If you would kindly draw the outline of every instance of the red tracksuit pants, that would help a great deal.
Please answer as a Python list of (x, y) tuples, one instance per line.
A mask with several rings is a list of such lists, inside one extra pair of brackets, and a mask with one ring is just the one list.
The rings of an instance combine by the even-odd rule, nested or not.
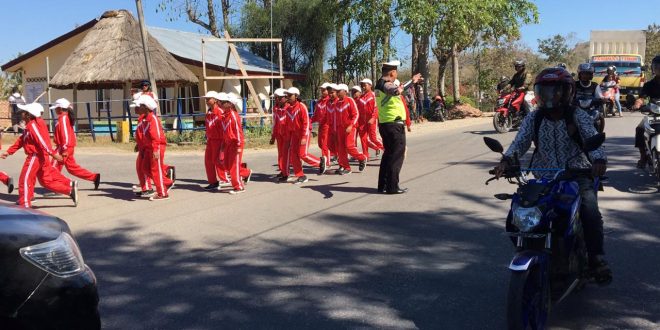
[(230, 174), (231, 179), (231, 183), (234, 190), (244, 190), (243, 178), (248, 176), (250, 171), (247, 167), (248, 166), (242, 167), (242, 157), (243, 151), (238, 152), (238, 147), (234, 144), (225, 145), (224, 154), (224, 168), (228, 169)]
[(330, 167), (330, 155), (331, 151), (330, 147), (332, 146), (332, 150), (334, 151), (334, 143), (330, 143), (331, 139), (330, 132), (330, 126), (326, 124), (324, 125), (319, 125), (319, 134), (318, 139), (319, 147), (321, 150), (321, 156), (325, 157), (325, 165)]
[(369, 155), (369, 148), (376, 150), (384, 150), (383, 145), (378, 136), (377, 124), (369, 124), (367, 123), (358, 130), (359, 137), (362, 148), (362, 152), (368, 159)]
[(161, 144), (159, 150), (160, 148), (160, 156), (162, 160), (163, 166), (163, 170), (166, 174), (169, 168), (174, 166), (168, 165), (170, 164), (165, 164), (164, 160), (166, 147), (166, 144)]
[(289, 173), (289, 166), (288, 143), (288, 136), (276, 136), (276, 141), (278, 153), (278, 167), (282, 176), (288, 177)]
[(294, 174), (297, 178), (304, 175), (302, 165), (302, 161), (314, 167), (319, 167), (320, 163), (320, 159), (313, 155), (308, 152), (310, 141), (311, 135), (306, 136), (306, 144), (301, 144), (302, 136), (298, 134), (292, 134), (289, 140), (288, 149), (289, 159), (290, 163), (293, 168)]
[[(149, 172), (145, 172), (145, 167), (148, 166), (144, 164), (146, 155), (144, 150), (139, 150), (136, 161), (136, 171), (141, 189), (142, 192), (147, 191), (152, 189), (151, 179), (149, 177)], [(150, 154), (149, 157), (153, 157)]]
[(341, 128), (340, 130), (336, 132), (336, 138), (335, 138), (337, 150), (339, 167), (349, 170), (351, 169), (348, 158), (348, 154), (359, 161), (366, 161), (367, 157), (361, 153), (357, 148), (356, 143), (356, 136), (357, 132), (355, 128), (352, 129), (350, 133), (346, 133), (345, 128)]
[[(96, 174), (89, 171), (80, 166), (76, 161), (74, 157), (75, 148), (71, 147), (66, 150), (67, 156), (68, 157), (64, 157), (63, 162), (59, 162), (53, 159), (53, 165), (60, 173), (64, 166), (70, 174), (84, 180), (92, 181), (96, 178)], [(56, 151), (61, 154), (64, 151), (56, 147)]]
[(222, 144), (222, 140), (207, 140), (207, 143), (205, 151), (205, 167), (207, 178), (209, 184), (213, 184), (218, 183), (218, 179), (223, 182), (228, 182), (226, 170), (224, 164), (222, 160), (222, 150), (223, 146)]
[(1, 182), (6, 185), (8, 184), (8, 181), (9, 177), (6, 172), (0, 171), (0, 182)]
[(145, 149), (143, 156), (143, 169), (144, 173), (147, 173), (149, 179), (153, 180), (156, 191), (158, 195), (163, 196), (167, 196), (167, 189), (172, 185), (172, 181), (164, 174), (163, 168), (162, 157), (155, 159), (153, 157), (153, 149)]
[(32, 206), (31, 202), (34, 195), (35, 182), (36, 178), (43, 187), (56, 193), (67, 195), (71, 194), (71, 180), (67, 178), (53, 168), (49, 160), (37, 155), (27, 155), (26, 159), (20, 174), (18, 185), (19, 195), (19, 205), (28, 208)]

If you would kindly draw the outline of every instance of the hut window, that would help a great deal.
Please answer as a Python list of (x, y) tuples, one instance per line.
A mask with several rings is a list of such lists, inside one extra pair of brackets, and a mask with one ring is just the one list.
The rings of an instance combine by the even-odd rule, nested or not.
[(170, 114), (171, 112), (171, 102), (166, 98), (168, 98), (167, 93), (167, 88), (159, 88), (158, 96), (159, 96), (160, 103), (159, 105), (161, 109), (161, 113), (166, 114)]

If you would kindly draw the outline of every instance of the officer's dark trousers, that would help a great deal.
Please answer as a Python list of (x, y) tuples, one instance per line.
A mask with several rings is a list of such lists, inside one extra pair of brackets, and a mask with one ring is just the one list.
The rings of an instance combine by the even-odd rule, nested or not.
[(401, 170), (404, 158), (406, 145), (405, 127), (404, 123), (397, 122), (393, 123), (383, 123), (379, 124), (379, 130), (383, 142), (384, 150), (380, 165), (378, 185), (378, 190), (381, 191), (393, 192), (399, 189), (399, 174)]

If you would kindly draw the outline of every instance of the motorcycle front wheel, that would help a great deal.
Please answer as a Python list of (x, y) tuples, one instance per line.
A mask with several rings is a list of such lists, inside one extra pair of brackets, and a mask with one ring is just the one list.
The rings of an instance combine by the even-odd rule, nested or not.
[(510, 131), (512, 127), (512, 119), (510, 115), (505, 117), (502, 112), (496, 112), (494, 115), (493, 119), (493, 123), (495, 130), (499, 133), (506, 133)]
[(520, 272), (512, 272), (511, 274), (507, 298), (507, 322), (509, 330), (545, 329), (550, 309), (551, 299), (549, 276), (542, 271), (538, 265), (526, 271)]

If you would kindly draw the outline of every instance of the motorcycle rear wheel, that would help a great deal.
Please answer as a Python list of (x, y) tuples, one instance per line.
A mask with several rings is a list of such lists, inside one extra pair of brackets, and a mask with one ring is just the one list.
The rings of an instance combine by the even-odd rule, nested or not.
[(551, 298), (549, 276), (543, 275), (539, 266), (535, 266), (523, 272), (512, 272), (511, 274), (507, 298), (507, 321), (509, 330), (545, 329), (550, 310)]
[(504, 117), (502, 112), (496, 112), (493, 117), (493, 123), (495, 130), (499, 133), (506, 133), (510, 131), (513, 125), (511, 116)]

